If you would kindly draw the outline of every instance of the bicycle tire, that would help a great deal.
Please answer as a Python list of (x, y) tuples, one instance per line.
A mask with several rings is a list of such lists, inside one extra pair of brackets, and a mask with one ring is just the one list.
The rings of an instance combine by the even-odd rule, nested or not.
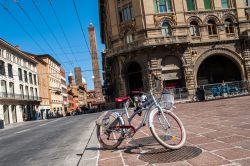
[[(178, 149), (182, 147), (185, 144), (186, 140), (186, 132), (184, 127), (182, 123), (178, 117), (172, 112), (170, 112), (164, 111), (164, 114), (171, 126), (171, 127), (166, 130), (162, 125), (162, 123), (159, 117), (160, 116), (162, 116), (158, 109), (157, 108), (153, 110), (152, 110), (150, 114), (149, 120), (150, 130), (152, 134), (159, 144), (161, 144), (163, 147), (171, 149)], [(179, 132), (180, 135), (176, 136), (176, 133), (167, 135), (166, 133), (173, 132), (169, 130), (172, 130), (176, 128), (172, 125), (174, 125), (174, 121), (177, 125), (177, 129), (179, 128), (180, 131)], [(157, 124), (158, 122), (163, 129), (160, 134), (157, 132), (158, 128)], [(168, 143), (165, 141), (169, 141), (173, 143)], [(174, 141), (177, 139), (178, 139), (178, 141)], [(170, 119), (171, 117), (171, 121)], [(163, 132), (163, 136), (162, 134)]]
[[(104, 149), (111, 150), (117, 148), (122, 142), (124, 138), (124, 134), (125, 135), (122, 129), (119, 137), (120, 138), (116, 138), (116, 135), (114, 140), (118, 140), (116, 142), (109, 144), (105, 141), (109, 141), (107, 137), (105, 140), (105, 136), (103, 139), (102, 135), (105, 134), (107, 136), (109, 136), (104, 133), (102, 133), (102, 129), (104, 132), (108, 132), (106, 131), (108, 130), (103, 127), (99, 125), (97, 125), (97, 131), (96, 129), (97, 135), (97, 137), (100, 144)], [(117, 125), (121, 126), (122, 124), (121, 120), (119, 119), (117, 119), (118, 121), (116, 125), (114, 126), (119, 126)], [(110, 133), (110, 130), (109, 131)], [(112, 131), (111, 132), (112, 134)]]

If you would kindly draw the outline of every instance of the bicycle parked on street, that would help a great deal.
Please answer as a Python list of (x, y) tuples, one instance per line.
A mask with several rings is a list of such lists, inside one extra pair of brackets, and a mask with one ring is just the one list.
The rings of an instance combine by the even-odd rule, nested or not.
[[(129, 114), (129, 105), (131, 101), (130, 97), (116, 98), (116, 102), (123, 104), (123, 110), (121, 113), (116, 111), (108, 111), (99, 117), (96, 122), (97, 126), (97, 136), (100, 143), (103, 148), (108, 149), (115, 149), (121, 144), (124, 139), (128, 138), (132, 138), (136, 132), (146, 125), (147, 120), (148, 121), (148, 125), (153, 136), (157, 141), (161, 145), (166, 148), (173, 149), (177, 149), (181, 148), (184, 144), (186, 140), (186, 132), (184, 127), (180, 119), (172, 112), (175, 108), (174, 103), (174, 96), (168, 91), (163, 91), (159, 100), (158, 101), (154, 95), (154, 90), (150, 90), (150, 93), (139, 92), (137, 91), (131, 93), (136, 94), (147, 95), (147, 101), (142, 104), (139, 109), (135, 109), (131, 116)], [(136, 115), (143, 116), (141, 120), (134, 123)], [(142, 115), (141, 113), (145, 113)]]

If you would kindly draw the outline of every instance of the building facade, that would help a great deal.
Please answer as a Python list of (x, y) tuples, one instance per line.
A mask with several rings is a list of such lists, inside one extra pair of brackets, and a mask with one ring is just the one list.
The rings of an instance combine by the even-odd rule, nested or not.
[(189, 95), (193, 95), (197, 86), (207, 84), (245, 80), (250, 80), (250, 5), (249, 0), (99, 0), (101, 31), (102, 42), (106, 44), (106, 49), (103, 53), (103, 64), (105, 72), (104, 76), (106, 96), (111, 99), (118, 96), (122, 96), (130, 94), (134, 90), (142, 90), (147, 91), (153, 86), (152, 81), (152, 72), (160, 78), (162, 83), (162, 87), (169, 87), (174, 88), (185, 87)]
[(40, 118), (43, 119), (47, 119), (49, 118), (49, 114), (51, 109), (50, 110), (50, 106), (49, 89), (49, 78), (47, 72), (48, 74), (48, 64), (37, 56), (33, 55), (32, 56), (38, 61), (37, 70), (38, 68), (38, 73), (39, 89), (40, 93), (41, 101), (39, 108)]
[(36, 110), (40, 103), (39, 91), (37, 75), (37, 61), (32, 57), (22, 52), (19, 47), (13, 47), (12, 45), (1, 39), (0, 40), (0, 77), (1, 85), (0, 90), (1, 88), (0, 97), (0, 119), (4, 121), (5, 124), (27, 121), (25, 120), (32, 120), (36, 118)]
[(66, 77), (64, 69), (61, 67), (60, 70), (61, 82), (61, 86), (62, 94), (61, 92), (63, 99), (63, 109), (62, 113), (64, 117), (65, 116), (67, 112), (68, 103), (67, 88), (66, 81)]
[[(43, 55), (38, 55), (37, 57), (46, 63), (47, 63), (47, 69), (45, 70), (47, 75), (49, 87), (48, 90), (49, 97), (50, 111), (51, 116), (62, 116), (63, 114), (63, 99), (61, 83), (61, 64), (58, 62), (51, 56), (47, 54)], [(44, 71), (43, 72), (44, 74)]]

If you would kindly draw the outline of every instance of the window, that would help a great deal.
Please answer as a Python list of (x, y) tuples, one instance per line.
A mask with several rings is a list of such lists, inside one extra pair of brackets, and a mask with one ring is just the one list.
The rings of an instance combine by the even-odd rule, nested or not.
[(1, 58), (3, 55), (3, 51), (4, 50), (0, 49), (0, 54)]
[(10, 64), (8, 64), (8, 76), (12, 78), (13, 78), (13, 74), (12, 65)]
[(230, 4), (229, 0), (221, 0), (221, 4), (223, 9), (225, 9), (230, 8), (229, 4)]
[(27, 72), (28, 71), (24, 70), (24, 77), (26, 84), (28, 81), (28, 77)]
[(121, 22), (126, 21), (132, 20), (133, 16), (132, 11), (132, 7), (133, 6), (129, 5), (126, 7), (122, 8), (120, 12), (119, 11), (120, 19)]
[(6, 81), (2, 80), (1, 83), (1, 93), (2, 97), (7, 97), (7, 90)]
[(161, 32), (162, 30), (162, 34), (164, 37), (168, 37), (172, 36), (172, 32), (170, 24), (167, 22), (163, 22)]
[(37, 99), (38, 95), (37, 88), (35, 88), (35, 96)]
[(18, 71), (19, 81), (23, 81), (22, 70), (23, 69), (18, 68)]
[(208, 22), (208, 31), (209, 35), (217, 35), (217, 26), (215, 22), (216, 21), (210, 20)]
[(187, 7), (188, 11), (192, 11), (196, 9), (196, 7), (195, 0), (186, 0), (187, 4)]
[(37, 81), (35, 73), (34, 76), (34, 85), (37, 85)]
[(200, 36), (200, 32), (199, 25), (196, 21), (192, 21), (190, 24), (190, 32), (191, 36)]
[(24, 97), (23, 85), (20, 85), (19, 89), (20, 87), (20, 94), (23, 99)]
[(208, 10), (212, 9), (212, 4), (213, 0), (204, 0), (204, 7), (207, 11)]
[(154, 3), (155, 8), (155, 12), (160, 13), (173, 12), (173, 4), (172, 0), (155, 0)]
[(1, 75), (5, 75), (5, 63), (4, 62), (0, 60), (0, 73)]
[(14, 83), (12, 82), (10, 82), (9, 85), (10, 96), (13, 97), (14, 97)]
[(25, 86), (25, 92), (27, 97), (29, 98), (29, 91), (28, 86)]
[(129, 33), (128, 32), (125, 36), (125, 43), (128, 44), (133, 42), (133, 35)]
[(29, 83), (32, 84), (33, 84), (32, 73), (29, 73)]
[(225, 29), (227, 34), (231, 34), (234, 33), (234, 27), (233, 23), (231, 19), (226, 19), (225, 22)]
[(33, 88), (31, 86), (30, 89), (31, 99), (34, 99), (34, 95)]
[(245, 6), (250, 6), (250, 0), (245, 0)]

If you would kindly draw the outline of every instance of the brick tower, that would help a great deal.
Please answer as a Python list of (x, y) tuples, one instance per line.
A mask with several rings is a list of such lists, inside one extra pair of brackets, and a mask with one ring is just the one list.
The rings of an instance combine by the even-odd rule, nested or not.
[(98, 59), (97, 47), (96, 40), (96, 36), (95, 29), (92, 23), (91, 22), (88, 28), (89, 37), (91, 50), (92, 63), (93, 75), (95, 77), (93, 77), (95, 93), (95, 96), (99, 101), (103, 101), (102, 86), (101, 84), (100, 71)]

